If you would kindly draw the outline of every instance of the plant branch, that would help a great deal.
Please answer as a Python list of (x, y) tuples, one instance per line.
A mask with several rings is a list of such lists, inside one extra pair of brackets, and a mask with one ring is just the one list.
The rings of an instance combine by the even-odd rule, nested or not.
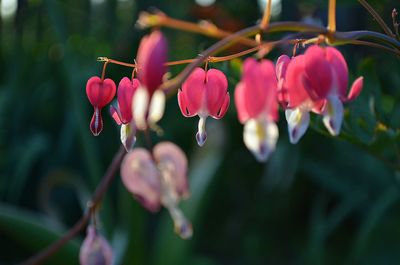
[[(161, 12), (151, 13), (142, 11), (140, 14), (137, 24), (142, 27), (167, 27), (185, 31), (190, 32), (202, 34), (210, 37), (219, 38), (224, 38), (232, 35), (232, 32), (222, 30), (210, 22), (204, 21), (198, 23), (194, 23), (172, 18)], [(256, 41), (248, 38), (240, 37), (238, 42), (249, 46), (256, 46), (260, 44)]]
[(396, 36), (394, 35), (389, 27), (384, 21), (380, 15), (376, 12), (374, 8), (372, 8), (366, 0), (358, 0), (363, 7), (368, 11), (377, 22), (383, 30), (387, 35), (393, 38), (396, 38)]
[(336, 0), (329, 0), (328, 17), (328, 28), (329, 32), (334, 33), (336, 30)]
[(268, 27), (270, 21), (271, 15), (271, 8), (272, 0), (267, 0), (266, 6), (264, 12), (260, 25), (260, 28), (264, 30)]
[(122, 145), (116, 154), (115, 154), (113, 159), (102, 179), (102, 180), (97, 187), (88, 205), (88, 210), (74, 226), (66, 232), (63, 236), (43, 250), (20, 264), (21, 265), (37, 265), (43, 262), (55, 253), (69, 241), (75, 237), (78, 233), (84, 229), (89, 221), (92, 214), (94, 210), (98, 207), (102, 200), (107, 190), (115, 176), (119, 168), (123, 158), (126, 152), (124, 147)]

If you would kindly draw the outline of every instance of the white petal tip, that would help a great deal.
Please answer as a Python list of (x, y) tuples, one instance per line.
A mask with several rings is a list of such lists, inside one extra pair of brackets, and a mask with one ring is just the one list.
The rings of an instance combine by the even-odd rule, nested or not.
[(201, 132), (197, 132), (196, 134), (196, 138), (197, 142), (200, 147), (204, 145), (207, 139), (207, 133), (205, 132), (199, 133)]

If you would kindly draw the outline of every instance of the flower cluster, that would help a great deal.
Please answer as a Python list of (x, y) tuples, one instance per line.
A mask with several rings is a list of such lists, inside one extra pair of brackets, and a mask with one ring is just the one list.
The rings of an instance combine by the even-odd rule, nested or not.
[[(184, 239), (192, 236), (192, 227), (178, 206), (180, 200), (188, 197), (189, 191), (187, 177), (187, 159), (182, 150), (172, 142), (161, 142), (148, 150), (140, 147), (134, 148), (136, 130), (157, 129), (156, 123), (163, 115), (165, 103), (165, 93), (160, 88), (165, 78), (167, 58), (167, 42), (160, 31), (154, 31), (149, 35), (144, 37), (140, 44), (132, 78), (123, 77), (116, 88), (115, 83), (110, 79), (96, 77), (89, 78), (86, 88), (87, 95), (95, 110), (90, 125), (93, 134), (98, 136), (103, 126), (101, 111), (117, 94), (117, 101), (110, 106), (110, 113), (117, 124), (121, 126), (121, 140), (128, 153), (121, 164), (121, 179), (128, 191), (149, 211), (156, 212), (163, 206), (168, 209), (174, 222), (176, 232)], [(266, 161), (275, 148), (279, 135), (277, 123), (279, 116), (279, 105), (284, 109), (291, 143), (297, 143), (307, 130), (310, 122), (310, 112), (321, 115), (324, 124), (331, 135), (339, 135), (343, 118), (343, 103), (353, 101), (362, 90), (363, 78), (357, 78), (347, 94), (348, 70), (346, 62), (341, 53), (335, 48), (312, 45), (303, 54), (290, 58), (285, 55), (280, 56), (276, 63), (266, 59), (247, 58), (243, 63), (242, 76), (234, 91), (234, 98), (239, 122), (244, 125), (243, 140), (246, 146), (253, 154), (258, 161)], [(222, 119), (230, 106), (230, 97), (227, 78), (221, 70), (207, 68), (207, 63), (205, 69), (197, 67), (183, 83), (177, 94), (177, 99), (180, 110), (185, 117), (199, 116), (198, 129), (196, 136), (197, 144), (203, 147), (207, 138), (205, 126), (207, 118)]]
[[(323, 122), (329, 133), (335, 136), (339, 134), (343, 118), (343, 103), (349, 102), (355, 99), (362, 90), (363, 78), (359, 77), (353, 84), (347, 95), (348, 77), (348, 69), (345, 59), (339, 51), (332, 47), (323, 48), (317, 45), (311, 45), (304, 54), (291, 58), (285, 55), (280, 56), (275, 66), (271, 61), (263, 59), (258, 61), (253, 58), (249, 58), (244, 61), (242, 79), (236, 86), (234, 98), (239, 120), (244, 126), (243, 139), (246, 146), (259, 161), (265, 161), (274, 150), (279, 134), (276, 122), (278, 118), (278, 102), (283, 107), (288, 125), (290, 142), (294, 144), (303, 136), (309, 126), (310, 118), (309, 112), (311, 111), (323, 116)], [(182, 114), (186, 117), (198, 115), (200, 119), (196, 139), (201, 147), (206, 139), (205, 127), (205, 120), (208, 115), (218, 119), (223, 117), (229, 105), (229, 96), (226, 78), (221, 71), (211, 69), (206, 72), (198, 67), (182, 85), (182, 89), (178, 93), (178, 101)]]

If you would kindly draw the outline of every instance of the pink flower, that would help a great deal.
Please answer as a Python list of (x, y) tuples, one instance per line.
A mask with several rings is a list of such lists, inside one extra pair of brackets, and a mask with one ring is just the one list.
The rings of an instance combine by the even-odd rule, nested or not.
[(165, 102), (165, 93), (160, 89), (158, 89), (162, 83), (167, 70), (165, 64), (167, 60), (167, 54), (168, 48), (166, 39), (159, 30), (155, 30), (149, 35), (143, 37), (139, 45), (137, 56), (137, 62), (138, 68), (137, 75), (140, 82), (140, 85), (134, 96), (132, 109), (136, 127), (141, 130), (144, 130), (149, 127), (155, 129), (157, 129), (156, 123), (161, 119), (164, 112)]
[(118, 104), (116, 107), (111, 105), (110, 110), (111, 115), (118, 125), (125, 124), (129, 124), (132, 120), (132, 103), (133, 97), (140, 84), (139, 80), (135, 78), (131, 80), (127, 77), (123, 77), (118, 85), (117, 98)]
[(137, 63), (139, 67), (138, 72), (138, 78), (143, 86), (147, 89), (150, 95), (151, 96), (156, 89), (163, 83), (163, 77), (167, 70), (165, 63), (167, 61), (167, 57), (168, 47), (166, 39), (160, 30), (155, 30), (149, 35), (143, 37), (139, 45), (137, 56)]
[(187, 159), (181, 148), (170, 142), (161, 142), (154, 147), (152, 154), (144, 148), (135, 148), (125, 156), (121, 166), (121, 177), (124, 185), (145, 208), (152, 212), (157, 212), (163, 204), (169, 210), (174, 222), (176, 232), (183, 238), (189, 238), (192, 234), (191, 225), (178, 207), (178, 204), (181, 199), (187, 198), (189, 194), (189, 190), (187, 178)]
[(207, 136), (205, 129), (206, 118), (210, 116), (215, 119), (220, 119), (225, 115), (230, 103), (230, 99), (228, 89), (228, 83), (224, 73), (216, 69), (211, 69), (207, 71), (201, 68), (196, 68), (182, 85), (182, 89), (178, 93), (178, 103), (182, 114), (186, 117), (192, 117), (198, 114), (199, 118), (198, 131), (196, 135), (197, 142), (201, 146), (205, 143)]
[(343, 103), (352, 101), (360, 94), (363, 84), (363, 76), (356, 79), (347, 95), (348, 79), (348, 70), (346, 62), (341, 53), (336, 49), (332, 47), (323, 48), (316, 45), (308, 47), (304, 55), (295, 56), (291, 61), (285, 54), (278, 58), (277, 67), (287, 74), (278, 75), (278, 80), (283, 80), (282, 89), (285, 93), (284, 99), (287, 103), (286, 118), (288, 122), (290, 141), (296, 144), (308, 128), (310, 118), (308, 113), (311, 111), (323, 115), (323, 121), (325, 126), (332, 135), (339, 135), (343, 117)]
[(279, 133), (275, 122), (278, 118), (277, 87), (277, 81), (274, 66), (272, 62), (268, 60), (262, 60), (258, 63), (254, 58), (249, 58), (244, 61), (242, 80), (237, 85), (235, 91), (235, 102), (238, 113), (239, 120), (244, 126), (244, 141), (247, 147), (255, 156), (260, 161), (266, 161), (275, 148)]
[(132, 148), (135, 142), (135, 125), (133, 120), (132, 107), (133, 96), (140, 85), (140, 82), (135, 78), (131, 80), (127, 77), (123, 77), (118, 85), (117, 98), (117, 106), (110, 105), (110, 113), (113, 118), (118, 125), (121, 125), (120, 137), (122, 143), (128, 152)]
[(99, 234), (93, 226), (89, 225), (87, 229), (87, 235), (82, 244), (80, 251), (80, 265), (93, 265), (98, 264), (111, 265), (112, 263), (113, 255), (111, 247), (104, 237)]
[(98, 136), (101, 132), (103, 128), (103, 121), (101, 115), (101, 109), (109, 103), (114, 98), (116, 90), (116, 86), (113, 80), (109, 79), (101, 80), (98, 76), (93, 76), (87, 81), (86, 88), (86, 93), (89, 100), (91, 104), (94, 108), (94, 113), (91, 120), (90, 125), (90, 129), (94, 136)]

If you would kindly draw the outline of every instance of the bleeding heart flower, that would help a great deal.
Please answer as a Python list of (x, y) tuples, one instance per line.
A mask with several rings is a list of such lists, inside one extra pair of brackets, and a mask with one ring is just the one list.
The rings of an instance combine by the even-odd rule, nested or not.
[(103, 123), (101, 115), (101, 109), (108, 104), (112, 100), (115, 95), (116, 90), (116, 86), (113, 80), (109, 79), (101, 80), (98, 76), (93, 76), (87, 81), (86, 88), (86, 93), (88, 98), (90, 102), (94, 108), (94, 113), (91, 120), (90, 124), (90, 128), (94, 136), (98, 136), (102, 130), (103, 127)]
[(244, 141), (247, 147), (255, 156), (260, 161), (266, 161), (271, 153), (274, 151), (279, 134), (277, 126), (275, 122), (278, 118), (277, 87), (277, 81), (274, 66), (272, 62), (268, 60), (262, 60), (258, 63), (254, 58), (249, 58), (244, 61), (242, 80), (237, 85), (235, 91), (235, 102), (238, 113), (239, 120), (244, 126)]
[(220, 119), (225, 115), (230, 103), (230, 99), (228, 89), (228, 83), (224, 73), (216, 69), (211, 69), (207, 71), (201, 68), (196, 68), (190, 75), (187, 80), (183, 83), (182, 88), (178, 93), (178, 103), (181, 111), (184, 116), (187, 117), (199, 116), (198, 131), (196, 135), (197, 142), (201, 146), (205, 143), (207, 136), (205, 129), (206, 118), (210, 116), (216, 119)]
[(83, 265), (98, 265), (96, 264), (111, 265), (112, 263), (113, 255), (112, 250), (109, 244), (104, 237), (100, 235), (92, 225), (89, 225), (87, 229), (87, 235), (82, 244), (80, 251), (80, 264)]
[(192, 234), (192, 228), (190, 223), (186, 218), (178, 207), (180, 200), (188, 197), (189, 193), (187, 178), (187, 160), (185, 155), (179, 147), (170, 142), (161, 142), (154, 147), (153, 154), (143, 148), (136, 148), (125, 156), (121, 166), (121, 177), (124, 185), (145, 208), (152, 212), (158, 211), (161, 205), (168, 209), (174, 222), (176, 232), (183, 238), (189, 238)]
[(308, 113), (311, 111), (323, 115), (323, 121), (325, 126), (332, 135), (339, 135), (343, 117), (343, 103), (352, 101), (360, 94), (363, 84), (363, 76), (356, 79), (351, 88), (349, 94), (347, 94), (348, 80), (348, 70), (346, 62), (341, 53), (336, 49), (332, 47), (323, 48), (316, 45), (308, 47), (304, 55), (300, 55), (290, 60), (285, 54), (278, 59), (277, 66), (281, 69), (286, 69), (286, 74), (283, 80), (283, 86), (287, 93), (286, 100), (288, 103), (286, 113), (288, 124), (290, 140), (293, 143), (297, 143), (308, 127), (310, 118)]
[(163, 78), (167, 70), (165, 63), (167, 61), (168, 49), (167, 41), (161, 31), (155, 30), (149, 35), (143, 37), (139, 45), (137, 54), (138, 74), (138, 78), (143, 86), (147, 89), (150, 95), (151, 96), (156, 89), (163, 83)]
[(135, 125), (132, 116), (132, 105), (133, 97), (140, 84), (139, 79), (134, 79), (130, 80), (129, 78), (125, 77), (121, 79), (121, 80), (118, 86), (117, 97), (117, 106), (110, 105), (110, 113), (111, 115), (118, 125), (121, 125), (121, 141), (125, 147), (128, 152), (133, 146), (135, 142)]
[(142, 38), (137, 54), (138, 76), (140, 83), (140, 85), (134, 96), (132, 110), (136, 126), (139, 130), (144, 130), (149, 127), (154, 129), (158, 129), (156, 123), (162, 118), (165, 106), (165, 94), (162, 90), (158, 89), (163, 82), (167, 70), (166, 65), (168, 48), (166, 39), (159, 30), (155, 30), (149, 35)]

